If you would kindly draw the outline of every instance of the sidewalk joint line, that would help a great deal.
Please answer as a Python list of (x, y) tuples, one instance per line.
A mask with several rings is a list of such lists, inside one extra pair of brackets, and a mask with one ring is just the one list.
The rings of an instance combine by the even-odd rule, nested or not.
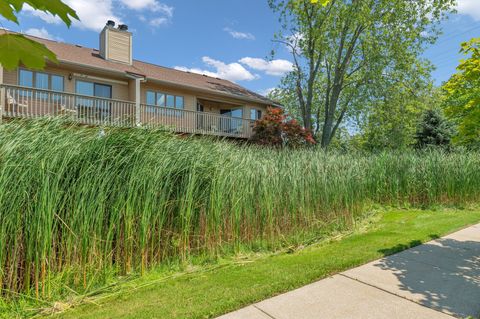
[(357, 282), (371, 287), (377, 289), (386, 293), (405, 300), (415, 304), (422, 307), (432, 310), (436, 312), (441, 313), (444, 315), (450, 316), (453, 319), (457, 318), (458, 317), (451, 315), (453, 314), (446, 313), (437, 309), (432, 308), (422, 304), (416, 302), (403, 296), (397, 294), (376, 286), (375, 285), (364, 282), (355, 278), (350, 277), (347, 275), (343, 273), (341, 273), (337, 274), (346, 278)]
[(269, 317), (270, 318), (275, 319), (277, 319), (265, 311), (263, 310), (255, 304), (254, 303), (253, 307)]

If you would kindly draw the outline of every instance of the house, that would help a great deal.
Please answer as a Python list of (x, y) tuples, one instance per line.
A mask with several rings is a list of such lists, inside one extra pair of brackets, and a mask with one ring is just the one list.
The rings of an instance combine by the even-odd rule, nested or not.
[(110, 125), (156, 127), (166, 127), (182, 133), (205, 134), (245, 138), (251, 137), (253, 121), (260, 118), (265, 112), (267, 107), (280, 106), (272, 101), (229, 81), (204, 75), (181, 71), (144, 62), (133, 59), (133, 43), (132, 34), (126, 25), (115, 26), (114, 21), (108, 21), (100, 35), (99, 50), (28, 36), (34, 40), (43, 44), (50, 50), (56, 54), (59, 64), (48, 63), (44, 71), (34, 71), (21, 67), (11, 72), (0, 67), (0, 76), (2, 117), (18, 117), (67, 116), (78, 122), (93, 125)]

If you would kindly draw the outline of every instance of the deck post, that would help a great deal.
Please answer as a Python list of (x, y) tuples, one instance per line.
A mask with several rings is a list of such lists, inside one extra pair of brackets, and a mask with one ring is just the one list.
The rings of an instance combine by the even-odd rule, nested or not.
[(141, 126), (141, 108), (140, 110), (141, 104), (140, 106), (141, 98), (141, 84), (142, 78), (138, 77), (135, 80), (135, 123), (137, 127)]
[(0, 124), (1, 124), (3, 119), (4, 109), (6, 102), (6, 90), (4, 86), (3, 88), (4, 69), (2, 65), (0, 63)]
[(1, 82), (0, 84), (0, 124), (2, 123), (4, 110), (6, 99), (6, 88), (2, 86)]

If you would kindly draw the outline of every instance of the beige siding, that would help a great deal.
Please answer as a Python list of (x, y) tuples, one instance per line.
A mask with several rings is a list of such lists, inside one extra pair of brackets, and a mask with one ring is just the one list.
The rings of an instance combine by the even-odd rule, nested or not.
[(101, 31), (99, 39), (100, 43), (99, 46), (100, 55), (105, 59), (128, 64), (132, 64), (132, 34), (129, 32), (116, 29), (107, 26)]
[(135, 102), (136, 94), (136, 86), (135, 88), (136, 83), (135, 83), (136, 81), (132, 79), (131, 78), (128, 82), (128, 100), (134, 102)]
[(17, 85), (18, 84), (17, 79), (17, 75), (18, 71), (16, 70), (11, 71), (5, 70), (4, 71), (4, 76), (3, 80), (5, 84)]
[(111, 30), (107, 30), (107, 41), (106, 45), (108, 46), (107, 51), (107, 59), (121, 62), (131, 64), (131, 48), (132, 42), (131, 44), (132, 39), (131, 34), (127, 32)]

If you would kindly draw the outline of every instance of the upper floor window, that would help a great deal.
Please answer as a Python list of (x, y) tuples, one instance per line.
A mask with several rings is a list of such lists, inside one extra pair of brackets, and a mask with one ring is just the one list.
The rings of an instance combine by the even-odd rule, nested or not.
[(152, 106), (166, 107), (169, 108), (184, 109), (184, 96), (179, 96), (171, 95), (160, 92), (151, 91), (147, 91), (146, 96), (146, 104)]
[(184, 113), (183, 111), (169, 110), (160, 110), (156, 108), (152, 108), (151, 106), (155, 106), (165, 108), (175, 109), (182, 110), (184, 109), (184, 96), (177, 96), (155, 91), (146, 91), (146, 104), (151, 107), (147, 107), (147, 111), (157, 113), (160, 111), (162, 115), (165, 115), (181, 117)]
[(250, 115), (251, 120), (257, 120), (261, 119), (262, 115), (262, 111), (257, 109), (251, 109), (250, 114)]
[(19, 85), (21, 86), (34, 88), (54, 91), (63, 92), (64, 90), (64, 77), (62, 76), (41, 72), (32, 71), (23, 69), (19, 69)]

